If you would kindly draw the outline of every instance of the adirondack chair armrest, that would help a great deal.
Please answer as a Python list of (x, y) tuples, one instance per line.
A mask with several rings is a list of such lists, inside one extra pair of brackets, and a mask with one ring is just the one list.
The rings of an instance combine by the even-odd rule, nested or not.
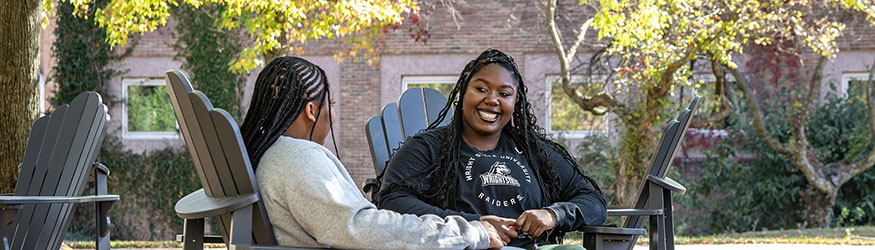
[(619, 227), (597, 226), (584, 226), (580, 231), (587, 233), (606, 234), (629, 235), (646, 235), (646, 230), (642, 228), (623, 228)]
[(662, 215), (664, 214), (663, 209), (607, 209), (607, 216), (647, 216)]
[(92, 168), (93, 169), (92, 176), (99, 174), (101, 174), (107, 176), (109, 175), (110, 171), (106, 166), (101, 163), (95, 163)]
[(88, 196), (80, 196), (76, 197), (62, 196), (0, 196), (0, 207), (4, 207), (12, 205), (33, 204), (60, 203), (79, 203), (102, 202), (113, 202), (119, 200), (119, 195), (90, 195)]
[(175, 208), (177, 215), (184, 219), (197, 219), (209, 217), (232, 212), (254, 203), (260, 200), (259, 194), (255, 193), (230, 197), (219, 198), (207, 196), (202, 188), (184, 197), (176, 203)]
[(637, 238), (646, 234), (645, 230), (641, 228), (624, 228), (601, 226), (587, 226), (580, 229), (583, 233), (583, 247), (587, 249), (596, 250), (621, 250), (632, 249), (633, 246)]
[[(203, 243), (225, 243), (224, 240), (221, 235), (204, 235), (203, 238)], [(176, 234), (176, 241), (179, 242), (184, 242), (184, 235), (180, 234)]]
[(672, 179), (667, 177), (659, 177), (652, 175), (648, 175), (647, 180), (653, 183), (671, 191), (681, 193), (679, 194), (684, 194), (686, 190), (686, 188)]
[(374, 178), (369, 178), (364, 181), (363, 186), (362, 188), (365, 193), (377, 192), (377, 180)]

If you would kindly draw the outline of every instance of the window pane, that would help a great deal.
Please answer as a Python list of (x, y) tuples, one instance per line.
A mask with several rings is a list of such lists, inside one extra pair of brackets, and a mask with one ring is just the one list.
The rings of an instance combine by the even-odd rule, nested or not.
[(127, 118), (128, 116), (127, 127), (128, 131), (135, 132), (176, 132), (176, 122), (169, 97), (166, 90), (166, 86), (158, 86), (128, 85), (128, 89)]
[(408, 88), (414, 88), (418, 87), (425, 88), (432, 88), (437, 90), (442, 93), (446, 96), (449, 96), (450, 92), (451, 92), (455, 85), (455, 83), (416, 83), (414, 84), (408, 84)]
[(591, 130), (602, 130), (604, 125), (603, 122), (603, 116), (594, 115), (590, 112), (584, 110), (577, 106), (565, 93), (560, 82), (552, 82), (551, 99), (551, 131), (558, 131)]
[(848, 83), (848, 87), (847, 94), (849, 101), (853, 102), (857, 102), (866, 103), (866, 85), (872, 86), (872, 81), (868, 80), (868, 77), (862, 77), (860, 78), (855, 78), (851, 79)]

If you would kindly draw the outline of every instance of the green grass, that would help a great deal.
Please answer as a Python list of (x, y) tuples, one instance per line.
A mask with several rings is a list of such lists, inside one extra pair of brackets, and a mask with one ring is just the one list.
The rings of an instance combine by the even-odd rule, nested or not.
[[(676, 236), (675, 241), (677, 245), (687, 244), (818, 244), (841, 245), (860, 245), (875, 246), (875, 226), (817, 229), (802, 229), (748, 232), (735, 234), (725, 234), (706, 236)], [(111, 241), (111, 248), (181, 248), (183, 244), (173, 241)], [(66, 245), (75, 249), (86, 248), (94, 248), (94, 241), (65, 241)], [(566, 235), (565, 244), (581, 245), (581, 234), (576, 232)], [(204, 248), (224, 248), (225, 244), (217, 244), (207, 243)], [(647, 237), (640, 237), (637, 244), (647, 244)]]
[[(801, 229), (770, 231), (765, 231), (749, 232), (733, 234), (724, 234), (705, 236), (675, 236), (675, 243), (679, 245), (686, 244), (817, 244), (840, 245), (860, 245), (875, 246), (875, 226), (865, 226), (863, 227), (833, 228), (821, 229)], [(565, 237), (565, 244), (581, 244), (581, 235), (578, 233), (571, 233)], [(637, 244), (647, 244), (649, 238), (645, 237), (639, 237)]]
[[(111, 241), (110, 246), (112, 248), (182, 248), (182, 243), (174, 241)], [(74, 249), (94, 249), (95, 247), (94, 241), (65, 241), (64, 245), (68, 246)], [(204, 246), (206, 248), (225, 248), (225, 244), (206, 243)]]

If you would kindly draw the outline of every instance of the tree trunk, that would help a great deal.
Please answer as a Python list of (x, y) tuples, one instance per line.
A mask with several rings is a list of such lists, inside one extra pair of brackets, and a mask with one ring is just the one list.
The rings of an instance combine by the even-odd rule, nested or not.
[(38, 80), (40, 15), (41, 9), (40, 1), (32, 0), (4, 0), (0, 5), (0, 48), (0, 111), (0, 133), (3, 137), (0, 148), (0, 193), (13, 193), (18, 173), (18, 165), (22, 159), (32, 124), (39, 112)]
[(272, 49), (267, 51), (263, 53), (263, 55), (265, 66), (270, 63), (273, 59), (280, 57), (287, 56), (289, 52), (289, 48), (288, 45), (283, 43), (284, 44), (280, 46), (282, 47)]
[[(264, 61), (264, 65), (265, 67), (274, 59), (278, 57), (288, 56), (290, 49), (289, 40), (288, 36), (289, 36), (288, 30), (282, 30), (280, 34), (277, 38), (277, 42), (279, 43), (279, 47), (273, 48), (266, 51), (262, 54)], [(281, 15), (276, 17), (275, 21), (280, 24), (285, 23), (285, 17)]]
[(832, 193), (827, 194), (812, 188), (802, 192), (801, 196), (805, 205), (806, 213), (806, 219), (809, 228), (824, 228), (829, 227), (831, 220), (833, 206), (835, 205), (838, 188)]

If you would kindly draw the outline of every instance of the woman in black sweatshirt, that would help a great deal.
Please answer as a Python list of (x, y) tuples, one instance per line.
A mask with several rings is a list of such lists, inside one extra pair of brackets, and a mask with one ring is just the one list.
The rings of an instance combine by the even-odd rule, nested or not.
[[(428, 130), (410, 139), (394, 154), (382, 176), (381, 187), (376, 200), (378, 207), (413, 214), (459, 215), (471, 220), (479, 220), (490, 223), (512, 240), (509, 245), (529, 248), (539, 245), (560, 243), (564, 232), (576, 230), (587, 225), (601, 225), (606, 220), (606, 204), (596, 183), (586, 175), (564, 147), (546, 137), (542, 129), (536, 123), (534, 113), (526, 97), (527, 89), (512, 58), (497, 50), (489, 49), (467, 64), (438, 119), (430, 125)], [(437, 127), (448, 114), (452, 114), (452, 121), (448, 126)]]

